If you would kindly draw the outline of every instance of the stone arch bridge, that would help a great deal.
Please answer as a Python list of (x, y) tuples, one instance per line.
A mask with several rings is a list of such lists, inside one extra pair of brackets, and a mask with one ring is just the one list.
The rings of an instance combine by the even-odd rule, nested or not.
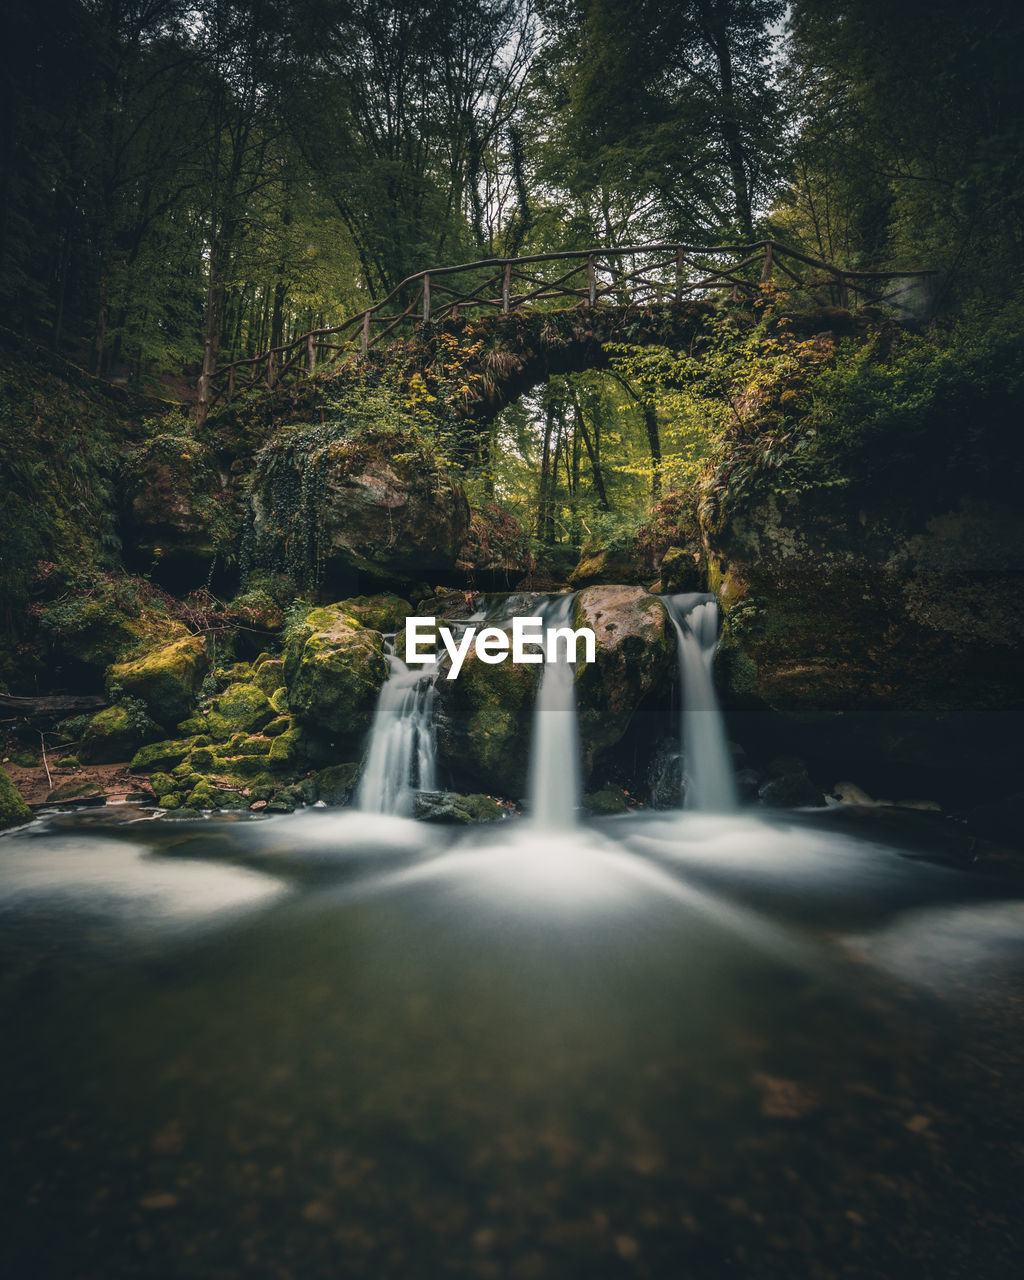
[(480, 338), (470, 391), (456, 410), (465, 422), (483, 421), (548, 376), (606, 366), (606, 343), (657, 344), (680, 350), (690, 343), (704, 317), (724, 300), (746, 311), (769, 290), (785, 290), (787, 311), (797, 329), (853, 331), (872, 308), (882, 308), (902, 319), (923, 319), (931, 309), (933, 271), (854, 271), (826, 262), (768, 239), (753, 244), (706, 248), (668, 243), (551, 253), (511, 259), (493, 259), (424, 271), (408, 278), (382, 300), (337, 326), (315, 329), (256, 356), (235, 360), (200, 378), (198, 417), (246, 392), (275, 390), (329, 372), (398, 360), (408, 374), (411, 366), (428, 364), (445, 334), (470, 347)]

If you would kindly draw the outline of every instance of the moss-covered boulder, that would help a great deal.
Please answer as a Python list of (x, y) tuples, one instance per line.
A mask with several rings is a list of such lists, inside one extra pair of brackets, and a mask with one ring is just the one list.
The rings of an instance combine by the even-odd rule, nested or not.
[(576, 587), (585, 587), (602, 583), (639, 583), (650, 578), (651, 569), (647, 558), (634, 548), (606, 547), (595, 542), (583, 547), (578, 563), (570, 575), (569, 582)]
[(148, 773), (159, 771), (173, 772), (195, 746), (195, 739), (190, 737), (177, 740), (162, 740), (140, 748), (131, 759), (130, 766), (133, 772)]
[(213, 701), (213, 710), (219, 718), (218, 729), (228, 726), (235, 732), (251, 733), (259, 730), (276, 715), (265, 692), (254, 683), (237, 683), (231, 685)]
[(162, 729), (147, 716), (120, 706), (112, 706), (92, 717), (85, 729), (78, 753), (78, 757), (82, 764), (112, 763), (130, 760), (141, 746), (159, 739), (162, 735)]
[(4, 769), (0, 766), (0, 830), (9, 827), (28, 821), (32, 815), (30, 808), (25, 802)]
[(113, 665), (105, 672), (108, 695), (119, 689), (129, 696), (143, 702), (150, 716), (165, 729), (174, 726), (188, 714), (196, 702), (202, 683), (211, 666), (205, 643), (199, 636), (189, 636), (170, 644), (162, 645), (131, 661)]
[(101, 804), (105, 802), (104, 787), (94, 780), (72, 778), (61, 783), (48, 794), (47, 803), (62, 805), (86, 805)]
[(707, 577), (706, 563), (701, 552), (682, 547), (672, 547), (667, 550), (662, 560), (660, 570), (660, 591), (664, 594), (674, 594), (704, 591)]
[[(301, 624), (293, 628), (288, 637), (285, 654), (285, 668), (290, 708), (301, 724), (328, 736), (339, 748), (359, 745), (370, 726), (378, 695), (388, 673), (381, 632), (364, 628), (346, 614), (342, 605), (311, 609)], [(277, 737), (275, 745), (288, 737), (287, 733)]]
[(327, 767), (316, 774), (312, 780), (315, 786), (317, 797), (328, 805), (341, 805), (350, 803), (357, 787), (360, 773), (360, 765), (356, 762), (345, 762)]
[(509, 659), (499, 664), (487, 665), (471, 650), (455, 680), (448, 680), (443, 672), (437, 683), (437, 752), (458, 785), (465, 786), (467, 792), (477, 790), (518, 799), (525, 794), (535, 695), (542, 669), (540, 665), (512, 663)]
[(419, 792), (415, 798), (414, 815), (424, 821), (443, 824), (467, 825), (500, 820), (503, 816), (502, 808), (490, 797), (482, 794), (463, 795), (455, 792)]
[(573, 628), (588, 627), (594, 631), (596, 643), (596, 662), (577, 664), (576, 685), (584, 778), (589, 776), (596, 762), (622, 739), (638, 706), (661, 684), (674, 658), (676, 636), (664, 605), (657, 597), (637, 586), (593, 586), (578, 593), (573, 610)]
[(252, 678), (252, 682), (269, 698), (284, 684), (284, 660), (279, 658), (265, 658), (254, 665)]
[(583, 798), (584, 806), (588, 812), (596, 816), (606, 816), (615, 815), (627, 812), (628, 808), (627, 797), (620, 787), (609, 784), (597, 791), (585, 794)]
[(357, 596), (341, 602), (339, 606), (347, 615), (367, 628), (389, 634), (401, 631), (404, 627), (406, 618), (414, 614), (413, 606), (406, 600), (394, 594), (383, 594), (374, 596)]

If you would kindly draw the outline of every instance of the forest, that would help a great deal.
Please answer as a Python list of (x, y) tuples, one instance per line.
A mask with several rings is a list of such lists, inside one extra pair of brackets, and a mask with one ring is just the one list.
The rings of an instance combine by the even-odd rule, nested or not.
[(35, 1280), (998, 1280), (1022, 1273), (1024, 792), (1019, 764), (1024, 705), (1024, 4), (989, 0), (10, 0), (0, 43), (0, 1126), (0, 1275)]
[[(907, 360), (933, 364), (1016, 323), (1022, 248), (1022, 96), (1013, 53), (1021, 33), (1016, 6), (709, 0), (685, 4), (488, 0), (208, 3), (65, 1), (41, 24), (29, 5), (14, 6), (3, 51), (5, 139), (0, 165), (0, 294), (6, 326), (98, 377), (205, 412), (214, 370), (345, 320), (426, 268), (576, 249), (666, 243), (708, 247), (770, 239), (850, 270), (930, 269), (926, 343)], [(603, 373), (553, 378), (492, 425), (496, 445), (467, 477), (471, 499), (500, 499), (530, 538), (546, 544), (633, 537), (663, 494), (692, 489), (701, 472), (735, 462), (723, 432), (732, 369), (691, 382), (662, 358), (639, 361), (624, 342)], [(744, 358), (779, 378), (781, 360), (801, 357), (748, 339)], [(829, 388), (814, 377), (814, 412), (828, 417)]]

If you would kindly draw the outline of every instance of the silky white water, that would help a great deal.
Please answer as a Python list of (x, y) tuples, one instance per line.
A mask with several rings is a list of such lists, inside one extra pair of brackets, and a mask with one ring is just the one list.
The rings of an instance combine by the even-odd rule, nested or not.
[(723, 812), (735, 809), (737, 801), (732, 765), (721, 712), (713, 684), (712, 667), (718, 644), (718, 610), (714, 598), (692, 595), (662, 596), (676, 631), (678, 667), (682, 694), (681, 734), (685, 782), (684, 806), (688, 808)]
[(412, 670), (392, 651), (388, 655), (390, 674), (380, 693), (371, 730), (367, 755), (356, 797), (356, 807), (363, 812), (403, 816), (411, 815), (416, 790), (434, 790), (436, 783), (435, 748), (433, 724), (434, 682), (437, 672), (436, 665)]
[[(533, 825), (546, 831), (568, 831), (576, 825), (578, 808), (581, 801), (581, 785), (574, 664), (570, 662), (563, 646), (559, 650), (556, 661), (544, 664), (535, 703), (528, 789), (530, 817)], [(544, 612), (545, 631), (569, 626), (575, 594), (568, 594), (553, 601)]]

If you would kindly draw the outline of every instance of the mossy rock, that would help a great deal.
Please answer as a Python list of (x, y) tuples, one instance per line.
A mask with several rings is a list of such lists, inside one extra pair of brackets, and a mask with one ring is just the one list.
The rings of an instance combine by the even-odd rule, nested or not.
[(268, 755), (241, 755), (222, 758), (220, 764), (222, 773), (229, 777), (242, 781), (262, 775), (266, 772), (268, 765)]
[(214, 702), (214, 712), (219, 718), (218, 724), (225, 721), (233, 730), (249, 733), (256, 731), (274, 717), (274, 710), (263, 690), (253, 683), (238, 683), (230, 685)]
[(195, 746), (195, 739), (190, 737), (176, 740), (163, 740), (141, 747), (130, 760), (130, 767), (133, 772), (150, 773), (157, 771), (174, 771)]
[(665, 554), (662, 560), (660, 570), (660, 591), (665, 594), (673, 594), (704, 591), (706, 587), (707, 573), (700, 554), (683, 547), (672, 547)]
[(358, 762), (346, 762), (330, 766), (318, 772), (313, 779), (319, 799), (330, 805), (344, 805), (350, 802), (358, 785), (360, 766)]
[(287, 687), (282, 685), (273, 694), (270, 698), (271, 705), (275, 712), (279, 714), (286, 714), (290, 711), (290, 707)]
[(159, 807), (168, 810), (174, 810), (179, 808), (180, 803), (177, 797), (173, 793), (169, 792), (160, 796), (157, 802)]
[(178, 820), (194, 820), (202, 817), (200, 810), (189, 806), (179, 808), (166, 814), (165, 818), (169, 820), (173, 819)]
[(268, 737), (276, 737), (294, 727), (294, 719), (289, 715), (282, 715), (265, 725), (261, 733)]
[(192, 789), (187, 798), (187, 806), (204, 811), (212, 811), (220, 807), (221, 794), (220, 790), (213, 787), (204, 779)]
[(437, 738), (439, 755), (458, 783), (499, 795), (519, 798), (525, 793), (534, 701), (542, 667), (506, 661), (495, 665), (484, 664), (472, 650), (455, 680), (448, 680), (443, 673), (437, 684)]
[(155, 772), (150, 777), (150, 785), (155, 795), (158, 796), (169, 794), (174, 791), (176, 783), (174, 778), (169, 774), (165, 772)]
[(56, 787), (47, 795), (47, 803), (73, 803), (86, 804), (105, 801), (105, 793), (103, 787), (93, 780), (69, 779)]
[(579, 561), (569, 576), (569, 582), (575, 587), (586, 587), (597, 584), (639, 583), (650, 576), (650, 569), (643, 554), (627, 549), (612, 549), (590, 544), (582, 549)]
[(381, 633), (364, 628), (344, 615), (339, 605), (311, 610), (301, 624), (290, 633), (286, 649), (285, 665), (290, 709), (303, 724), (326, 733), (340, 746), (358, 746), (370, 727), (379, 692), (387, 677), (388, 671)]
[(627, 812), (628, 806), (627, 798), (624, 792), (618, 786), (608, 785), (598, 791), (586, 794), (583, 799), (584, 807), (592, 814), (596, 816), (606, 816), (619, 814)]
[(32, 811), (23, 799), (4, 769), (0, 766), (0, 829), (18, 825), (31, 819)]
[(217, 756), (211, 747), (197, 747), (189, 753), (184, 762), (190, 769), (197, 773), (206, 774), (216, 769), (218, 760)]
[(251, 682), (263, 691), (269, 699), (285, 683), (284, 676), (284, 660), (279, 658), (268, 658), (254, 669)]
[(590, 627), (595, 633), (595, 663), (577, 663), (576, 688), (579, 711), (579, 728), (584, 778), (588, 778), (600, 756), (621, 741), (638, 706), (657, 688), (673, 664), (675, 653), (675, 632), (662, 601), (639, 586), (594, 586), (579, 592), (573, 608), (573, 628)]
[(106, 672), (106, 685), (109, 697), (111, 689), (118, 687), (131, 697), (141, 700), (154, 720), (165, 727), (175, 725), (188, 714), (196, 702), (203, 679), (210, 669), (210, 659), (201, 637), (190, 636), (170, 644), (161, 646), (132, 661), (111, 666)]
[(384, 633), (396, 633), (404, 629), (406, 618), (414, 613), (413, 606), (407, 601), (392, 593), (373, 596), (359, 596), (342, 601), (336, 607), (364, 627)]
[(132, 712), (121, 706), (111, 706), (93, 716), (86, 727), (78, 753), (79, 760), (85, 764), (112, 763), (130, 760), (141, 746), (161, 738), (163, 730), (147, 716)]
[(278, 771), (296, 766), (304, 759), (304, 742), (305, 736), (301, 728), (296, 727), (288, 730), (273, 739), (267, 758), (270, 768)]
[(234, 755), (266, 756), (270, 754), (273, 740), (267, 737), (259, 736), (253, 736), (245, 738), (232, 748)]
[(466, 825), (499, 820), (504, 816), (501, 807), (489, 796), (476, 793), (465, 795), (453, 792), (418, 792), (414, 805), (414, 815), (421, 820), (434, 823)]

